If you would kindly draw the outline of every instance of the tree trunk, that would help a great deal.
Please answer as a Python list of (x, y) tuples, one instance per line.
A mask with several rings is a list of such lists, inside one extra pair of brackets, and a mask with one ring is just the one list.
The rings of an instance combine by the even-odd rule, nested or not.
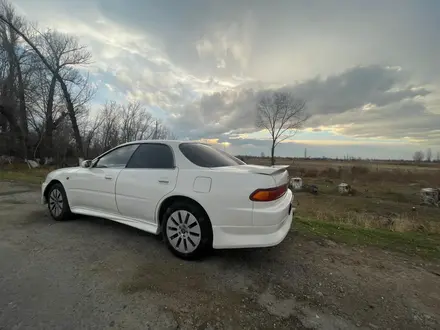
[(73, 104), (67, 87), (64, 81), (57, 71), (50, 65), (44, 56), (35, 45), (31, 42), (27, 36), (23, 33), (2, 15), (0, 15), (0, 20), (6, 24), (21, 37), (31, 47), (51, 73), (54, 75), (60, 84), (63, 92), (67, 107), (68, 112), (71, 122), (75, 140), (78, 157), (84, 157), (82, 141), (75, 113)]
[(53, 132), (54, 128), (53, 113), (53, 107), (55, 91), (56, 83), (56, 79), (54, 75), (51, 80), (49, 91), (48, 100), (46, 110), (45, 126), (44, 137), (44, 144), (45, 156), (48, 157), (54, 156), (52, 155), (53, 149)]
[(27, 159), (27, 149), (26, 142), (19, 124), (13, 112), (8, 108), (3, 105), (0, 105), (0, 114), (1, 114), (5, 117), (8, 122), (11, 129), (11, 130), (15, 136), (20, 141), (20, 145), (23, 150), (20, 154), (24, 159)]
[(275, 165), (275, 158), (274, 154), (275, 150), (275, 143), (273, 140), (271, 150), (271, 164), (272, 166)]
[[(20, 145), (22, 150), (19, 154), (25, 159), (27, 159), (27, 135), (23, 130), (14, 111), (16, 106), (15, 101), (14, 85), (15, 69), (19, 67), (16, 57), (14, 48), (9, 44), (7, 44), (6, 48), (9, 64), (9, 69), (8, 76), (5, 81), (7, 82), (2, 87), (2, 94), (8, 101), (8, 105), (2, 104), (2, 108), (0, 109), (0, 113), (2, 113), (9, 123), (15, 137), (19, 139)], [(26, 124), (27, 126), (27, 119)]]
[(25, 93), (22, 72), (19, 64), (17, 60), (17, 68), (18, 88), (19, 110), (19, 115), (21, 132), (23, 139), (22, 143), (23, 145), (25, 159), (26, 157), (27, 159), (29, 140), (29, 133), (27, 117), (27, 113), (25, 99)]
[(60, 82), (67, 105), (68, 114), (71, 122), (74, 135), (74, 140), (75, 138), (76, 144), (77, 156), (80, 158), (84, 158), (84, 156), (82, 140), (78, 125), (74, 108), (73, 103), (71, 99), (70, 93), (69, 93), (66, 85), (61, 77), (57, 72), (56, 74), (59, 78), (59, 82)]

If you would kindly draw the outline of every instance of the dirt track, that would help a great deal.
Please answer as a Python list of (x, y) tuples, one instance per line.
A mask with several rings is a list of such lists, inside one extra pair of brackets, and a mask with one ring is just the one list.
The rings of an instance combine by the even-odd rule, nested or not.
[(39, 188), (0, 181), (0, 329), (248, 329), (440, 329), (440, 287), (439, 266), (374, 249), (359, 249), (338, 245), (332, 242), (307, 240), (292, 232), (280, 246), (270, 249), (252, 250), (218, 251), (211, 257), (201, 262), (184, 262), (172, 256), (158, 238), (131, 228), (100, 219), (84, 218), (62, 223), (52, 222), (43, 206), (39, 205)]

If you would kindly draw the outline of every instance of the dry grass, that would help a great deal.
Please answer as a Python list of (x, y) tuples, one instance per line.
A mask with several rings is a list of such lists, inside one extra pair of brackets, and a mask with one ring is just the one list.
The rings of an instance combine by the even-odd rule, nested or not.
[(338, 224), (330, 222), (315, 220), (311, 221), (297, 217), (295, 224), (296, 230), (302, 235), (313, 238), (322, 237), (343, 243), (355, 245), (370, 245), (403, 253), (407, 255), (419, 256), (425, 259), (435, 259), (440, 260), (440, 235), (417, 232), (395, 232), (388, 230), (380, 229), (360, 228), (352, 225)]
[(14, 164), (10, 165), (4, 166), (0, 168), (0, 180), (4, 180), (17, 181), (31, 183), (39, 184), (39, 183), (43, 182), (47, 174), (56, 167), (42, 167), (33, 169), (29, 169), (29, 167), (25, 164)]
[(408, 168), (376, 169), (371, 169), (367, 167), (357, 165), (351, 166), (342, 166), (337, 168), (333, 167), (299, 167), (294, 165), (289, 168), (289, 172), (291, 176), (299, 176), (305, 178), (324, 178), (332, 180), (340, 180), (349, 183), (362, 183), (360, 184), (371, 183), (385, 185), (389, 186), (390, 183), (401, 183), (408, 184), (412, 183), (425, 185), (429, 184), (435, 186), (440, 185), (440, 168), (420, 168), (414, 167), (414, 169)]
[(379, 228), (399, 232), (409, 232), (416, 231), (440, 234), (440, 208), (420, 205), (419, 193), (421, 185), (404, 184), (393, 182), (386, 182), (382, 181), (378, 185), (373, 181), (367, 182), (357, 179), (356, 183), (352, 183), (357, 191), (353, 196), (340, 196), (335, 187), (339, 182), (319, 184), (319, 179), (310, 180), (320, 187), (320, 193), (317, 197), (306, 193), (296, 193), (296, 197), (299, 204), (298, 213), (306, 217), (328, 222), (349, 224), (363, 228)]
[[(276, 163), (280, 165), (285, 164), (293, 164), (294, 167), (300, 167), (321, 169), (330, 168), (338, 168), (340, 167), (347, 168), (355, 166), (368, 168), (369, 171), (378, 171), (398, 169), (401, 170), (421, 171), (440, 170), (440, 163), (416, 163), (409, 161), (375, 161), (357, 160), (353, 161), (333, 160), (300, 159), (285, 158), (277, 158)], [(270, 164), (270, 158), (252, 157), (244, 157), (247, 163), (269, 166)]]
[[(440, 234), (440, 208), (420, 205), (419, 191), (422, 187), (440, 187), (440, 164), (385, 163), (318, 161), (299, 160), (289, 167), (289, 173), (291, 177), (297, 176), (302, 178), (304, 183), (317, 185), (320, 193), (316, 196), (303, 192), (296, 192), (295, 197), (299, 205), (297, 209), (298, 214), (301, 218), (368, 229), (383, 229), (398, 233), (408, 233), (412, 232)], [(348, 183), (356, 190), (352, 196), (340, 196), (337, 189), (337, 185), (342, 182)], [(287, 164), (292, 161), (288, 160)]]
[[(295, 193), (296, 200), (299, 204), (297, 210), (297, 227), (300, 232), (306, 235), (321, 236), (349, 244), (373, 245), (411, 255), (417, 255), (422, 257), (440, 259), (440, 208), (420, 205), (420, 189), (424, 187), (440, 187), (440, 168), (432, 168), (426, 169), (394, 166), (394, 168), (376, 169), (355, 165), (342, 167), (296, 168), (292, 166), (289, 171), (293, 176), (302, 176), (304, 183), (312, 183), (318, 186), (320, 192), (317, 196), (302, 192)], [(338, 193), (337, 185), (342, 182), (350, 183), (355, 189), (355, 193), (350, 196), (342, 196)]]

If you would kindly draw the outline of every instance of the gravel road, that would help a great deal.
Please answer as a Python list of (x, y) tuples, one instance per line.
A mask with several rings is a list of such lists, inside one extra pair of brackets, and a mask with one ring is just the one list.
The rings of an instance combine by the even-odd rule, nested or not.
[(0, 329), (254, 329), (440, 329), (440, 278), (437, 274), (439, 266), (374, 249), (363, 249), (344, 246), (328, 241), (311, 241), (296, 235), (293, 231), (281, 245), (268, 249), (218, 251), (211, 257), (200, 262), (184, 262), (172, 256), (158, 238), (134, 229), (101, 219), (82, 217), (72, 221), (59, 223), (51, 220), (45, 207), (40, 205), (38, 187), (0, 181)]

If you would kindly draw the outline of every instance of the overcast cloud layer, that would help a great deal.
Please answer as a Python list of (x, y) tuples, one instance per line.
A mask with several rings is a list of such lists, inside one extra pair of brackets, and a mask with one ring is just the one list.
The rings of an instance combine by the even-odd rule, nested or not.
[(315, 0), (306, 1), (226, 0), (134, 0), (130, 1), (114, 0), (14, 0), (20, 11), (41, 26), (49, 26), (80, 36), (83, 42), (90, 45), (95, 61), (90, 70), (100, 89), (95, 104), (111, 99), (123, 102), (130, 99), (140, 100), (151, 107), (152, 112), (167, 122), (180, 138), (213, 139), (230, 143), (230, 152), (254, 154), (268, 153), (268, 141), (254, 129), (255, 106), (260, 94), (269, 89), (285, 89), (306, 100), (311, 117), (304, 132), (297, 135), (294, 140), (279, 147), (278, 155), (302, 155), (305, 146), (311, 156), (339, 156), (350, 154), (354, 156), (388, 158), (410, 158), (415, 150), (431, 147), (436, 153), (440, 140), (440, 15), (440, 1), (432, 0), (407, 1)]

